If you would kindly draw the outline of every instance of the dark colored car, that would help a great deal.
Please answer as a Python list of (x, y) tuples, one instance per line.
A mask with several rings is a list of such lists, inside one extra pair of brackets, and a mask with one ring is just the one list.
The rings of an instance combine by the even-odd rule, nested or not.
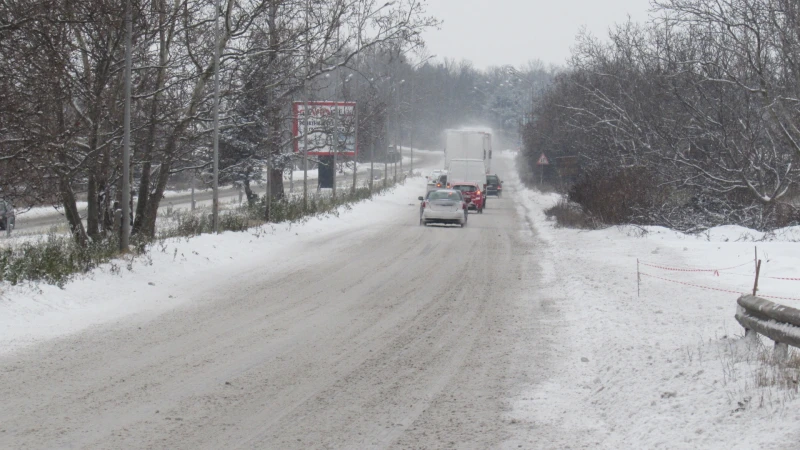
[(486, 175), (486, 195), (496, 195), (497, 197), (501, 197), (503, 188), (502, 183), (503, 183), (496, 174)]
[(0, 230), (6, 231), (8, 234), (14, 228), (15, 224), (15, 211), (13, 207), (10, 202), (4, 200), (0, 200)]

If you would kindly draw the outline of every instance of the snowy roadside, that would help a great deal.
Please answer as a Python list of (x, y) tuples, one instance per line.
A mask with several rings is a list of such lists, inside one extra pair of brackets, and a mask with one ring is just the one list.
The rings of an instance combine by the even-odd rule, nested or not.
[[(558, 319), (548, 325), (557, 355), (554, 371), (545, 383), (532, 386), (515, 398), (510, 418), (535, 435), (542, 448), (788, 448), (796, 445), (800, 415), (797, 387), (777, 387), (775, 370), (759, 361), (759, 354), (740, 340), (744, 330), (734, 319), (738, 294), (752, 289), (755, 245), (763, 262), (762, 275), (777, 277), (800, 277), (800, 227), (770, 236), (736, 227), (720, 227), (700, 236), (689, 236), (662, 228), (617, 227), (592, 231), (557, 228), (542, 212), (558, 200), (556, 194), (543, 194), (520, 187), (515, 194), (520, 215), (527, 218), (543, 243), (540, 258), (544, 290), (531, 295), (540, 296), (543, 307), (556, 309)], [(760, 294), (800, 298), (800, 282), (762, 278)], [(652, 265), (640, 269), (659, 278), (642, 276), (641, 295), (637, 296), (637, 258)], [(718, 272), (689, 272), (660, 269), (691, 268), (729, 269)], [(777, 300), (798, 308), (800, 300)], [(516, 172), (507, 176), (518, 183)], [(509, 441), (508, 448), (516, 448), (516, 442)], [(695, 286), (726, 290), (703, 289)]]
[(303, 264), (317, 258), (336, 256), (316, 254), (314, 241), (331, 238), (340, 233), (368, 233), (396, 220), (398, 214), (409, 214), (409, 204), (416, 205), (418, 195), (424, 191), (424, 178), (411, 179), (384, 195), (339, 210), (340, 214), (310, 219), (302, 224), (272, 224), (252, 229), (246, 232), (228, 232), (217, 235), (203, 235), (188, 239), (172, 239), (152, 245), (147, 255), (130, 260), (117, 259), (83, 277), (67, 283), (63, 289), (45, 284), (21, 286), (0, 285), (0, 352), (10, 352), (43, 340), (79, 331), (95, 325), (131, 319), (127, 316), (149, 317), (175, 308), (185, 302), (201, 301), (220, 289), (220, 285), (231, 281), (256, 268), (261, 273), (280, 273), (301, 268)]

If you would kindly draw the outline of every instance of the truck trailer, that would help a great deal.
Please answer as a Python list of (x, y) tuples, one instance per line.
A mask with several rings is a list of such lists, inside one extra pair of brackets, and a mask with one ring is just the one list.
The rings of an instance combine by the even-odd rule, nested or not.
[(461, 182), (476, 182), (482, 189), (486, 184), (486, 171), (484, 161), (479, 159), (452, 159), (450, 163), (447, 176), (447, 182), (450, 184)]
[(459, 159), (483, 160), (486, 174), (491, 170), (492, 149), (491, 133), (483, 131), (469, 130), (445, 130), (445, 168), (449, 169), (450, 164), (452, 160)]

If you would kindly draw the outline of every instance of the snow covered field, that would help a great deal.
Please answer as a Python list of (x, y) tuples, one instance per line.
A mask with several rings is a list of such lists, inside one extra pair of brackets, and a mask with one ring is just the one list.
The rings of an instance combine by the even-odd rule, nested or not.
[[(557, 311), (557, 317), (548, 330), (560, 356), (552, 378), (521, 393), (514, 402), (512, 419), (547, 437), (541, 448), (740, 448), (797, 448), (800, 414), (796, 378), (789, 389), (778, 387), (779, 371), (759, 360), (769, 352), (749, 349), (741, 339), (744, 331), (734, 318), (738, 293), (752, 291), (755, 245), (763, 264), (759, 294), (788, 298), (772, 299), (800, 309), (800, 281), (765, 277), (800, 277), (800, 226), (770, 235), (736, 227), (719, 227), (696, 237), (661, 228), (616, 227), (593, 231), (558, 228), (542, 211), (556, 202), (559, 197), (525, 189), (517, 192), (519, 213), (527, 217), (543, 242), (540, 261), (545, 285), (543, 307)], [(642, 272), (659, 277), (641, 276), (641, 295), (637, 295), (637, 259), (652, 266), (639, 265)], [(674, 269), (730, 269), (700, 273)], [(772, 341), (763, 340), (769, 350)]]

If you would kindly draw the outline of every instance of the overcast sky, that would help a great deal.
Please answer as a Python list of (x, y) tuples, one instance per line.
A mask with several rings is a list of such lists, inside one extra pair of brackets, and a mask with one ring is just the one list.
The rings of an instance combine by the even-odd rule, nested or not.
[(594, 34), (605, 36), (609, 27), (616, 22), (624, 22), (629, 14), (636, 21), (646, 21), (650, 0), (427, 0), (429, 13), (443, 21), (441, 29), (427, 32), (425, 36), (429, 52), (436, 55), (440, 60), (444, 57), (471, 60), (477, 68), (507, 64), (518, 66), (532, 59), (539, 59), (546, 63), (563, 64), (569, 55), (579, 29), (584, 26)]

